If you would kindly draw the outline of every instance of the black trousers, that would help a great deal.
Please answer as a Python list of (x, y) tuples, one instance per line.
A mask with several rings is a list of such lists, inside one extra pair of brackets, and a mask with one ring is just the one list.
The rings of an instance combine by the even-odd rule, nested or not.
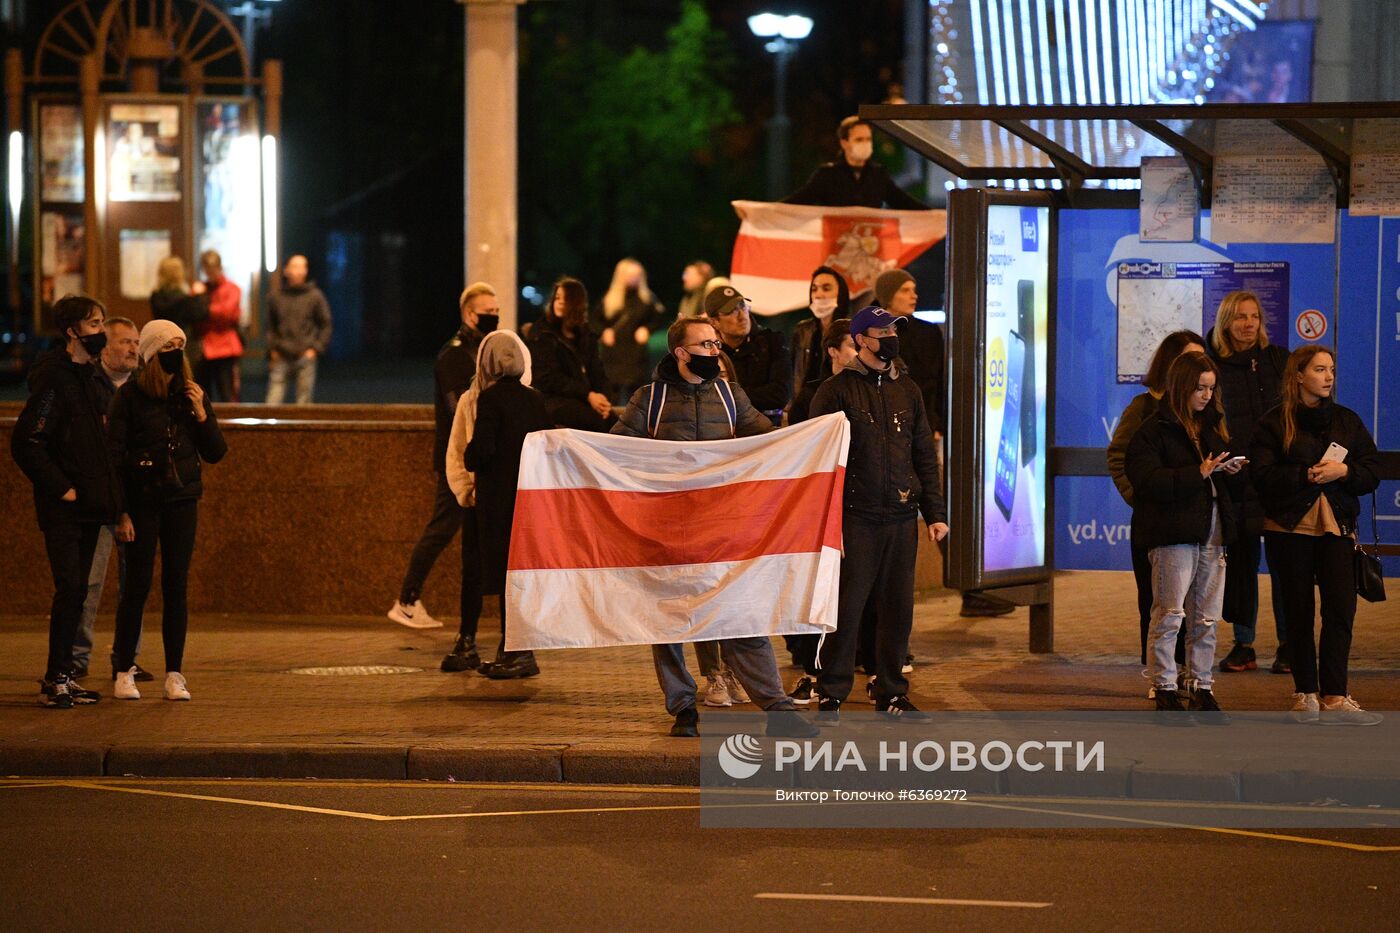
[[(1333, 535), (1316, 536), (1277, 532), (1264, 532), (1264, 540), (1270, 571), (1283, 593), (1289, 655), (1296, 692), (1342, 697), (1347, 694), (1348, 661), (1357, 599), (1352, 538)], [(1315, 585), (1320, 596), (1321, 612), (1321, 636), (1314, 642)]]
[(868, 601), (874, 600), (876, 623), (875, 667), (877, 699), (887, 699), (905, 694), (909, 686), (902, 669), (912, 627), (914, 575), (918, 541), (918, 523), (916, 519), (890, 524), (869, 524), (846, 515), (843, 528), (845, 555), (841, 564), (837, 630), (822, 637), (818, 688), (822, 696), (845, 701), (853, 684), (861, 621)]
[(45, 678), (51, 681), (61, 674), (70, 673), (73, 665), (73, 645), (81, 620), (94, 553), (102, 524), (55, 521), (42, 526), (54, 589), (50, 615), (49, 639)]
[(234, 395), (234, 374), (239, 362), (240, 357), (227, 357), (215, 360), (201, 359), (194, 368), (197, 382), (206, 393), (210, 401), (223, 402), (236, 402)]
[(154, 505), (135, 506), (129, 513), (135, 529), (135, 539), (128, 544), (126, 588), (122, 594), (117, 613), (114, 651), (119, 671), (129, 670), (133, 664), (143, 622), (144, 609), (153, 580), (155, 559), (158, 547), (161, 556), (162, 614), (162, 632), (167, 672), (181, 672), (188, 624), (187, 594), (189, 571), (196, 539), (198, 500), (188, 499)]
[[(1146, 652), (1151, 611), (1153, 601), (1152, 584), (1152, 568), (1149, 555), (1151, 549), (1142, 549), (1130, 537), (1130, 551), (1137, 592), (1137, 606), (1139, 611), (1140, 633), (1140, 664), (1147, 665)], [(1185, 641), (1186, 625), (1179, 628), (1175, 649), (1175, 660), (1179, 668), (1185, 662)]]
[(481, 570), (478, 549), (479, 534), (476, 509), (461, 507), (446, 480), (445, 474), (439, 472), (433, 511), (411, 555), (407, 571), (401, 585), (400, 602), (408, 606), (420, 598), (426, 579), (439, 556), (458, 532), (462, 531), (461, 562), (462, 579), (459, 610), (461, 621), (458, 634), (475, 638), (482, 607)]
[[(1227, 567), (1223, 598), (1222, 620), (1232, 626), (1235, 642), (1251, 646), (1256, 638), (1259, 603), (1258, 577), (1261, 552), (1261, 538), (1242, 533), (1239, 539), (1227, 548)], [(1281, 578), (1271, 574), (1271, 584), (1276, 638), (1281, 642), (1287, 642), (1286, 602), (1281, 591)]]
[[(877, 637), (876, 609), (873, 598), (867, 604), (862, 616), (859, 632), (856, 665), (868, 673), (876, 670), (875, 649)], [(784, 636), (786, 646), (806, 675), (815, 678), (818, 674), (817, 661), (820, 639), (819, 635), (802, 634)]]

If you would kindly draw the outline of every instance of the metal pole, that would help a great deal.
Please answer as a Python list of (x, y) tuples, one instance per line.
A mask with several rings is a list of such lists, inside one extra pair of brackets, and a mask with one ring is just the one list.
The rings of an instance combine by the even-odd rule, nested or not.
[(791, 131), (791, 123), (786, 110), (786, 92), (788, 60), (795, 47), (793, 43), (779, 38), (768, 44), (774, 56), (774, 113), (769, 122), (768, 183), (770, 200), (777, 200), (788, 194), (788, 171), (790, 160), (789, 152)]

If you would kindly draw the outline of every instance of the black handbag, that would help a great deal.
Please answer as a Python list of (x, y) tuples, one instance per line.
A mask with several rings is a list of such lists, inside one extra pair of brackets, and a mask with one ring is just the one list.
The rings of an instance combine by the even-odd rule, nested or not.
[[(1357, 595), (1370, 602), (1384, 602), (1386, 598), (1381, 560), (1376, 554), (1369, 551), (1358, 540), (1354, 546), (1354, 564)], [(1374, 548), (1379, 549), (1379, 540), (1376, 499), (1373, 492), (1372, 503)]]

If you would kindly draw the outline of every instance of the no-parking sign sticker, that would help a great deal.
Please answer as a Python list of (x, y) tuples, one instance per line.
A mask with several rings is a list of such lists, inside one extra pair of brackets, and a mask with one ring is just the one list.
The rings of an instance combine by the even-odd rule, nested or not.
[(1306, 341), (1318, 341), (1326, 334), (1328, 324), (1325, 316), (1318, 310), (1310, 309), (1304, 311), (1298, 316), (1295, 327), (1299, 336)]

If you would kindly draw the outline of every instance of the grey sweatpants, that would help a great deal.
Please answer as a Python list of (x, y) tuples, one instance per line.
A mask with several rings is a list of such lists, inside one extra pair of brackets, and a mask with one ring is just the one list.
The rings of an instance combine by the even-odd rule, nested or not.
[[(721, 640), (723, 659), (756, 706), (765, 711), (793, 709), (793, 703), (785, 694), (770, 641), (766, 636)], [(696, 685), (685, 664), (684, 644), (652, 645), (653, 658), (659, 683), (665, 696), (667, 712), (674, 716), (686, 708), (696, 706)]]

